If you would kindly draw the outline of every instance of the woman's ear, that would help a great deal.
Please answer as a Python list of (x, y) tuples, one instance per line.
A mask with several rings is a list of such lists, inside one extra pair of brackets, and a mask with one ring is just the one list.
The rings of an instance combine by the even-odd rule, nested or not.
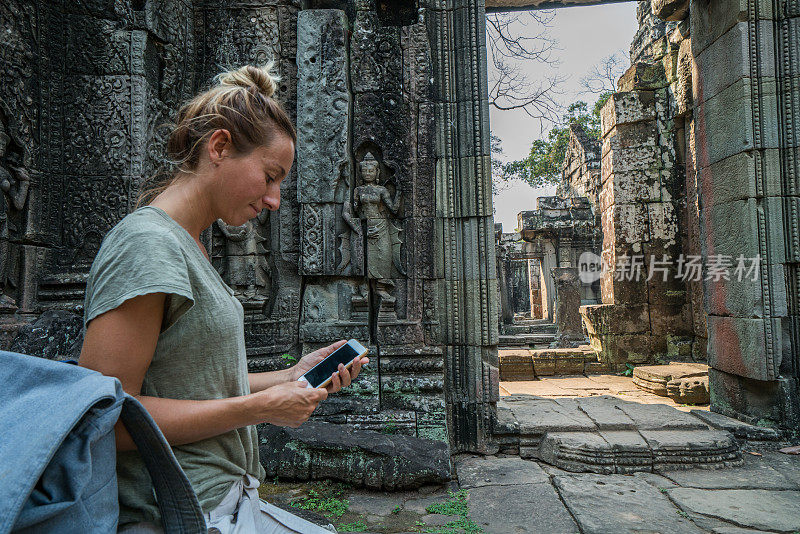
[(225, 129), (221, 129), (214, 131), (208, 142), (207, 147), (209, 159), (212, 165), (217, 166), (219, 165), (221, 160), (230, 155), (231, 151), (231, 137), (229, 131)]

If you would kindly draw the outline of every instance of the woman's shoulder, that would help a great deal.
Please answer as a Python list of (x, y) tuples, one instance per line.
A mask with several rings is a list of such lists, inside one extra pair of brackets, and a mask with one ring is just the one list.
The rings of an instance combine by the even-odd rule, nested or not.
[(138, 209), (124, 217), (107, 233), (102, 242), (98, 256), (102, 256), (107, 254), (116, 255), (128, 250), (136, 251), (148, 256), (157, 255), (160, 250), (168, 250), (172, 253), (182, 249), (184, 245), (174, 227), (160, 210), (147, 206)]
[(156, 208), (148, 206), (144, 206), (127, 215), (121, 220), (110, 230), (106, 236), (106, 240), (123, 238), (141, 237), (145, 238), (149, 235), (163, 239), (171, 237), (177, 239), (174, 227), (161, 211)]

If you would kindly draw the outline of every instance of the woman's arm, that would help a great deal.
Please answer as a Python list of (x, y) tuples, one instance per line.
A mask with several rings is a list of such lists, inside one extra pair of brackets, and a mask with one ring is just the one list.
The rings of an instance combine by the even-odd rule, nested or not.
[[(142, 382), (153, 357), (162, 320), (165, 295), (161, 292), (130, 298), (120, 306), (95, 318), (88, 324), (79, 364), (120, 380), (125, 391), (138, 399), (149, 412), (170, 444), (179, 445), (212, 437), (247, 425), (265, 422), (283, 426), (298, 426), (308, 418), (319, 402), (327, 396), (327, 391), (322, 389), (307, 389), (300, 383), (287, 382), (247, 396), (210, 400), (181, 400), (144, 396), (140, 394)], [(122, 422), (117, 422), (115, 429), (118, 450), (134, 450), (135, 446)]]

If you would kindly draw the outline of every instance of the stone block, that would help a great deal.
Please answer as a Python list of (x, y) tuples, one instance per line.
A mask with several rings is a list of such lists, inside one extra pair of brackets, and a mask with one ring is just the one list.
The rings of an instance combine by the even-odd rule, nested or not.
[(778, 132), (777, 103), (774, 78), (763, 78), (761, 84), (762, 114), (758, 129), (761, 136), (757, 145), (756, 142), (752, 111), (753, 101), (752, 87), (749, 78), (741, 78), (714, 96), (705, 100), (701, 105), (700, 118), (697, 124), (697, 141), (708, 147), (708, 154), (699, 154), (698, 167), (701, 168), (741, 152), (753, 149), (774, 148), (778, 145)]
[(742, 464), (741, 452), (735, 439), (729, 432), (714, 430), (698, 430), (688, 432), (681, 430), (640, 430), (640, 434), (647, 442), (653, 452), (653, 467), (656, 472), (695, 467), (728, 467)]
[(530, 351), (526, 350), (520, 350), (516, 351), (504, 350), (499, 354), (500, 365), (499, 369), (501, 381), (535, 380), (533, 361)]
[[(699, 86), (695, 88), (694, 98), (700, 101), (705, 101), (713, 97), (729, 86), (743, 78), (751, 76), (750, 62), (751, 56), (749, 32), (750, 22), (739, 22), (696, 57)], [(758, 21), (761, 38), (758, 56), (761, 77), (775, 77), (774, 56), (774, 45), (770, 21)]]
[(800, 524), (800, 491), (790, 491), (755, 489), (719, 489), (711, 490), (691, 488), (675, 488), (667, 490), (669, 497), (683, 510), (691, 514), (699, 514), (703, 517), (725, 518), (726, 523), (740, 526), (744, 532), (794, 532)]
[(689, 0), (651, 0), (651, 10), (654, 15), (664, 20), (671, 21), (680, 21), (688, 15), (689, 5)]
[(629, 92), (619, 92), (612, 95), (603, 107), (601, 111), (601, 132), (604, 137), (615, 126), (619, 124), (628, 124), (638, 122), (644, 120), (655, 120), (654, 95), (652, 91), (631, 91)]
[(657, 436), (668, 436), (672, 439), (677, 437), (670, 434), (661, 434), (661, 432), (668, 431), (677, 434), (683, 432), (686, 436), (693, 435), (695, 431), (707, 431), (708, 427), (701, 421), (689, 414), (664, 404), (642, 404), (635, 402), (618, 401), (617, 406), (622, 411), (635, 423), (636, 427), (646, 439), (645, 432), (655, 431)]
[(610, 474), (615, 473), (614, 454), (610, 445), (597, 432), (548, 432), (543, 439), (537, 457), (541, 460), (551, 465), (573, 472), (588, 472)]
[(667, 386), (669, 382), (675, 379), (707, 376), (709, 366), (692, 364), (685, 364), (673, 362), (668, 365), (642, 366), (637, 366), (633, 372), (633, 383), (638, 387), (646, 391), (662, 396), (668, 396), (668, 391)]
[(648, 304), (616, 304), (612, 305), (589, 305), (580, 307), (588, 333), (597, 335), (646, 333), (650, 330), (650, 316)]
[(657, 171), (661, 165), (659, 152), (654, 146), (641, 146), (629, 148), (610, 150), (604, 154), (601, 163), (601, 174), (603, 183), (614, 176), (626, 173), (638, 171), (650, 172)]
[[(692, 49), (695, 57), (702, 53), (706, 48), (717, 40), (737, 24), (750, 18), (750, 4), (745, 0), (701, 0), (696, 2), (692, 2), (690, 6), (690, 18)], [(772, 4), (769, 0), (757, 0), (752, 9), (757, 15), (760, 20), (771, 20), (774, 15)]]
[(604, 395), (602, 396), (597, 396), (577, 398), (576, 401), (581, 410), (591, 418), (601, 432), (606, 431), (630, 431), (636, 428), (634, 421), (622, 411), (617, 408), (617, 399)]
[(655, 147), (658, 142), (657, 124), (655, 120), (643, 120), (633, 123), (616, 125), (605, 134), (602, 139), (601, 153), (604, 157), (609, 151), (624, 149), (642, 147)]
[[(712, 205), (762, 196), (777, 196), (781, 194), (780, 171), (780, 157), (777, 149), (766, 149), (740, 152), (703, 168), (699, 169), (699, 184), (704, 206), (711, 207)], [(756, 174), (756, 167), (763, 165), (763, 172), (759, 170), (762, 175), (763, 183), (763, 191), (758, 191), (755, 178)]]
[(621, 474), (639, 472), (648, 472), (652, 469), (653, 461), (653, 456), (649, 446), (645, 440), (638, 432), (630, 430), (601, 430), (600, 435), (610, 446), (614, 458), (615, 472)]
[(602, 347), (600, 354), (601, 361), (612, 363), (627, 363), (634, 364), (653, 363), (666, 354), (666, 339), (662, 336), (654, 336), (647, 334), (610, 334), (606, 335), (599, 335)]
[(728, 431), (738, 439), (742, 440), (761, 441), (776, 441), (780, 439), (781, 433), (773, 428), (761, 426), (751, 425), (724, 415), (715, 412), (703, 410), (691, 410), (691, 413), (715, 429)]
[(709, 371), (709, 379), (712, 411), (752, 424), (786, 428), (795, 428), (800, 421), (796, 408), (798, 400), (797, 387), (797, 379), (783, 378), (772, 381), (761, 381), (750, 379), (721, 371), (711, 367)]
[(665, 87), (668, 83), (665, 74), (664, 66), (659, 62), (649, 62), (637, 61), (628, 68), (622, 75), (617, 82), (618, 90), (624, 92), (632, 91), (653, 90)]
[[(475, 524), (485, 532), (491, 532), (497, 534), (514, 534), (518, 532), (547, 532), (555, 534), (571, 534), (578, 531), (578, 527), (561, 501), (556, 491), (548, 481), (547, 483), (529, 483), (510, 486), (502, 486), (490, 485), (473, 488), (468, 493), (467, 502), (469, 509), (469, 516)], [(446, 519), (452, 520), (455, 518), (451, 516)], [(536, 510), (535, 515), (530, 512)]]
[[(754, 318), (708, 316), (708, 361), (710, 366), (718, 370), (731, 374), (762, 381), (774, 381), (778, 374), (778, 367), (781, 357), (782, 334), (778, 320)], [(770, 321), (772, 330), (768, 345), (765, 331), (765, 321)]]
[(450, 479), (450, 461), (448, 447), (445, 442), (400, 435), (389, 435), (367, 430), (353, 430), (340, 425), (318, 422), (307, 422), (301, 428), (293, 429), (259, 424), (260, 452), (264, 467), (270, 478), (275, 476), (303, 480), (326, 478), (337, 479), (352, 484), (387, 490), (419, 487), (428, 484), (442, 484)]
[(336, 199), (336, 194), (343, 188), (347, 190), (352, 169), (348, 133), (352, 99), (348, 88), (349, 64), (346, 44), (347, 20), (344, 12), (337, 10), (304, 10), (299, 13), (297, 34), (298, 96), (298, 153), (297, 157), (298, 177), (297, 195), (300, 202), (331, 202), (345, 198)]
[(473, 458), (459, 460), (456, 465), (460, 487), (469, 489), (486, 486), (500, 486), (549, 483), (549, 475), (535, 462), (518, 458)]

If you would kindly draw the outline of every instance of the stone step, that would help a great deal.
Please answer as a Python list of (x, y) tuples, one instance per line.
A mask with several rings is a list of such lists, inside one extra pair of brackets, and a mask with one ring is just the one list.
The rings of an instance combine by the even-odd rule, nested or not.
[(639, 471), (664, 471), (697, 467), (716, 468), (741, 465), (743, 461), (739, 443), (731, 432), (720, 428), (726, 421), (717, 421), (711, 428), (703, 418), (663, 405), (645, 405), (608, 396), (573, 398), (544, 398), (527, 395), (512, 395), (501, 398), (497, 405), (497, 418), (494, 429), (494, 438), (502, 452), (518, 454), (524, 458), (535, 458), (568, 471), (610, 474), (624, 474)]
[(547, 344), (552, 343), (556, 338), (555, 334), (546, 333), (544, 334), (528, 334), (506, 335), (500, 335), (498, 345), (501, 346), (525, 346)]
[(597, 354), (587, 345), (576, 348), (550, 349), (499, 349), (500, 379), (506, 381), (534, 380), (538, 377), (547, 376), (569, 375), (604, 372), (605, 368), (599, 365)]
[(557, 327), (551, 324), (543, 325), (535, 325), (531, 326), (519, 325), (513, 324), (515, 325), (502, 325), (501, 330), (502, 335), (533, 335), (540, 334), (557, 335)]

